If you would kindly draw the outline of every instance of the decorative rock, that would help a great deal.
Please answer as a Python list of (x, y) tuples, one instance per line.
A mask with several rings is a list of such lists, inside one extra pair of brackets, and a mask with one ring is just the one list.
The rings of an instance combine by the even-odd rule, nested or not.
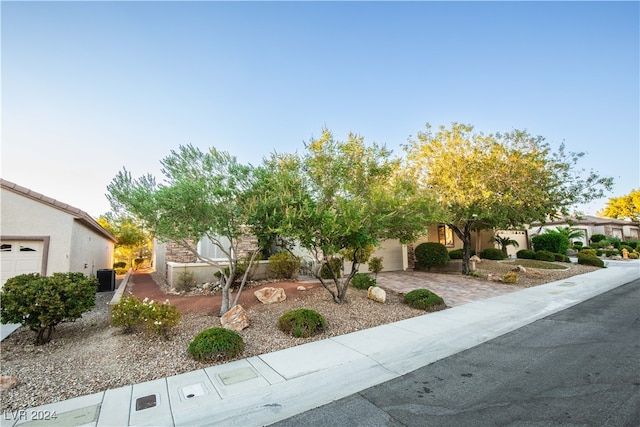
[(370, 286), (368, 289), (368, 295), (367, 293), (368, 298), (377, 302), (384, 303), (386, 300), (386, 293), (383, 289), (376, 286)]
[(306, 291), (307, 289), (303, 286), (298, 286), (296, 289), (299, 291)]
[(473, 262), (480, 263), (482, 262), (481, 258), (476, 255), (474, 255), (470, 257), (470, 261)]
[(487, 277), (487, 280), (490, 281), (499, 282), (503, 282), (503, 281), (502, 277), (491, 274), (490, 273)]
[(221, 317), (221, 324), (224, 328), (233, 330), (237, 332), (249, 326), (249, 322), (248, 317), (246, 312), (241, 305), (236, 305)]
[(3, 391), (9, 390), (16, 387), (18, 384), (18, 380), (16, 377), (10, 376), (6, 376), (2, 375), (4, 376), (0, 376), (0, 390)]
[(254, 292), (254, 294), (258, 299), (258, 300), (264, 304), (270, 304), (283, 301), (286, 299), (286, 295), (284, 289), (282, 288), (265, 287)]
[(521, 273), (526, 273), (526, 268), (520, 265), (518, 265), (513, 269), (510, 271)]

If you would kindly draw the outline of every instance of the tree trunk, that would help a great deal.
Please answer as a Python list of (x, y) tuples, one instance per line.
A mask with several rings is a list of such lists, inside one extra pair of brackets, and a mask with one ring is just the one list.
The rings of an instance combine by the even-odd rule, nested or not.
[(472, 222), (468, 221), (464, 223), (464, 228), (462, 229), (455, 225), (449, 223), (449, 227), (453, 229), (457, 236), (463, 241), (463, 245), (462, 275), (469, 275), (471, 271), (470, 267), (471, 247), (471, 228)]

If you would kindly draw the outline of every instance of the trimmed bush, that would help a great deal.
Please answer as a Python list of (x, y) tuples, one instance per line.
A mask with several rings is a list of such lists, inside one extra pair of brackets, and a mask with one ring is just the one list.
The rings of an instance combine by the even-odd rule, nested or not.
[[(463, 249), (462, 248), (449, 251), (449, 255), (450, 259), (463, 259)], [(470, 251), (470, 256), (474, 256), (476, 253), (475, 249)]]
[(504, 283), (513, 284), (518, 282), (519, 278), (518, 274), (515, 272), (508, 272), (503, 275), (502, 279)]
[(377, 279), (377, 274), (383, 270), (383, 257), (373, 257), (369, 259), (368, 265), (368, 269), (369, 271), (374, 273), (374, 274)]
[(622, 254), (617, 250), (604, 250), (603, 253), (604, 256), (609, 257), (620, 255)]
[(416, 289), (409, 292), (404, 296), (403, 302), (412, 308), (429, 311), (437, 311), (446, 308), (446, 305), (444, 301), (441, 297), (427, 289)]
[(269, 269), (275, 278), (280, 279), (293, 279), (302, 265), (300, 259), (289, 252), (284, 251), (271, 255), (269, 258)]
[(560, 262), (567, 263), (571, 263), (571, 262), (570, 258), (566, 255), (560, 254), (554, 254), (555, 261)]
[(432, 267), (446, 266), (449, 261), (449, 254), (445, 245), (435, 242), (426, 242), (418, 245), (415, 249), (415, 255), (417, 266), (420, 268), (426, 268), (428, 271)]
[(302, 309), (296, 309), (286, 312), (279, 318), (278, 325), (279, 329), (288, 334), (300, 338), (306, 338), (324, 331), (326, 325), (326, 321), (322, 315), (313, 310), (301, 308)]
[(484, 259), (495, 260), (503, 260), (505, 257), (503, 251), (499, 249), (495, 248), (488, 248), (483, 250), (480, 254), (480, 258)]
[(573, 248), (578, 250), (584, 246), (582, 245), (584, 245), (582, 241), (575, 241), (573, 244)]
[(604, 267), (604, 261), (596, 256), (584, 255), (579, 254), (578, 257), (578, 264), (585, 265), (589, 265), (599, 267)]
[(350, 282), (352, 286), (358, 289), (362, 289), (366, 290), (371, 286), (377, 286), (376, 280), (372, 278), (369, 274), (365, 273), (356, 273)]
[(219, 327), (214, 327), (203, 331), (198, 334), (188, 346), (188, 353), (195, 359), (202, 362), (210, 362), (230, 360), (240, 354), (244, 349), (244, 343), (242, 337), (236, 332), (232, 330)]
[(633, 251), (636, 250), (632, 247), (626, 244), (621, 244), (619, 250), (620, 254), (622, 254), (622, 249), (627, 249), (629, 253), (635, 252)]
[(535, 252), (544, 251), (548, 251), (554, 253), (566, 254), (569, 247), (569, 238), (565, 235), (557, 232), (547, 231), (532, 238), (531, 241)]
[(336, 257), (330, 259), (328, 264), (324, 264), (321, 269), (320, 273), (321, 279), (332, 279), (331, 273), (329, 268), (329, 266), (337, 278), (341, 278), (342, 269), (343, 265), (343, 261), (342, 258)]
[(535, 254), (535, 258), (536, 260), (552, 262), (555, 261), (555, 256), (553, 252), (547, 251), (541, 250), (543, 251), (536, 251)]
[(0, 293), (0, 320), (4, 323), (17, 323), (27, 326), (37, 334), (35, 342), (39, 345), (49, 342), (56, 325), (68, 321), (73, 321), (81, 317), (83, 313), (94, 307), (98, 283), (97, 278), (89, 278), (80, 273), (55, 273), (51, 276), (41, 276), (35, 273), (19, 275), (8, 279)]
[(578, 257), (583, 256), (597, 256), (597, 250), (595, 249), (587, 248), (579, 251), (578, 256)]
[(519, 250), (516, 254), (517, 258), (522, 259), (535, 259), (535, 251), (526, 249), (522, 249), (524, 250)]
[(126, 268), (127, 263), (123, 261), (121, 262), (117, 262), (113, 263), (113, 268), (116, 269), (121, 269)]
[(126, 296), (113, 306), (111, 313), (112, 325), (118, 327), (122, 327), (125, 333), (132, 333), (141, 330), (147, 333), (160, 335), (165, 338), (169, 338), (171, 329), (178, 324), (180, 318), (180, 314), (175, 307), (170, 304), (167, 299), (162, 305), (146, 298), (142, 301), (134, 296)]
[(633, 252), (628, 255), (629, 259), (639, 259), (640, 255), (640, 254), (636, 253), (638, 252)]
[(602, 234), (593, 234), (590, 239), (591, 242), (593, 243), (597, 243), (603, 240), (605, 240), (607, 239), (606, 235)]

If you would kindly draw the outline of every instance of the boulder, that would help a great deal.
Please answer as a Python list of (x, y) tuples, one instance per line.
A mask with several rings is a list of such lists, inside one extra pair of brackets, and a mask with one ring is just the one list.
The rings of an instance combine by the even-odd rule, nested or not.
[(265, 287), (254, 292), (254, 294), (261, 303), (266, 304), (270, 304), (280, 302), (286, 300), (286, 295), (284, 289), (282, 288)]
[(221, 324), (224, 328), (233, 330), (237, 332), (240, 331), (249, 326), (249, 322), (247, 314), (243, 307), (240, 305), (235, 305), (221, 317)]
[(303, 286), (298, 286), (296, 289), (299, 291), (306, 291), (307, 289)]
[(2, 375), (1, 377), (0, 375), (0, 390), (3, 391), (9, 390), (16, 387), (18, 384), (18, 380), (16, 377), (10, 376), (6, 376)]
[(526, 273), (526, 268), (520, 265), (517, 265), (516, 267), (511, 270), (511, 271), (519, 273)]
[(376, 286), (370, 286), (368, 289), (368, 295), (367, 293), (368, 298), (377, 302), (384, 303), (386, 300), (386, 293), (383, 289)]
[(488, 281), (499, 282), (503, 282), (503, 281), (502, 277), (496, 275), (490, 274), (488, 274), (487, 279)]
[(469, 258), (470, 262), (481, 263), (482, 261), (482, 259), (476, 255), (474, 255)]

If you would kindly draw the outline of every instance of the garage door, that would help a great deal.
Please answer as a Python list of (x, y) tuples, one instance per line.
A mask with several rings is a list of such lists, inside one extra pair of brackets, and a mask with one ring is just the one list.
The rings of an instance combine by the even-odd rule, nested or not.
[[(399, 271), (403, 270), (403, 251), (401, 243), (397, 240), (386, 240), (382, 242), (380, 249), (379, 247), (371, 257), (383, 257), (383, 271)], [(368, 271), (368, 266), (364, 265), (359, 271)]]
[(41, 241), (0, 241), (0, 248), (1, 267), (0, 280), (0, 289), (8, 278), (25, 273), (40, 273), (42, 265), (44, 243)]

